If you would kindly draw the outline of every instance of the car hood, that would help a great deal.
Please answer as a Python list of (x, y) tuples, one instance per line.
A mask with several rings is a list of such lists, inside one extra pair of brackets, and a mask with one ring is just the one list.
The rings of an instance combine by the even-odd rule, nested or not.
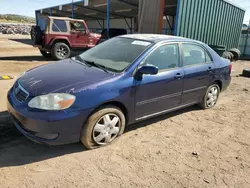
[(93, 67), (89, 67), (86, 65), (80, 64), (70, 59), (65, 60), (59, 61), (55, 63), (52, 63), (38, 67), (37, 67), (26, 72), (23, 76), (19, 78), (18, 82), (24, 89), (28, 91), (31, 96), (35, 96), (39, 95), (46, 94), (53, 92), (66, 92), (70, 93), (70, 89), (77, 85), (77, 86), (82, 85), (83, 88), (91, 84), (97, 83), (103, 80), (108, 79), (114, 77), (115, 74), (111, 73), (104, 72), (103, 70)]

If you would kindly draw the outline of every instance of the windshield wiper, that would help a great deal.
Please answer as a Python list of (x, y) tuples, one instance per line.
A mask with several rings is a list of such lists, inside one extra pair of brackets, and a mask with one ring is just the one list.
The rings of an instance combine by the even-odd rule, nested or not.
[(81, 62), (82, 63), (83, 63), (89, 67), (91, 67), (91, 65), (87, 63), (85, 63), (87, 62), (83, 60), (81, 56), (78, 55), (78, 56), (73, 57), (76, 58), (74, 59)]
[(90, 65), (97, 67), (100, 69), (101, 69), (106, 72), (108, 73), (108, 71), (107, 71), (105, 66), (98, 64), (93, 61), (88, 61), (83, 59), (83, 61)]

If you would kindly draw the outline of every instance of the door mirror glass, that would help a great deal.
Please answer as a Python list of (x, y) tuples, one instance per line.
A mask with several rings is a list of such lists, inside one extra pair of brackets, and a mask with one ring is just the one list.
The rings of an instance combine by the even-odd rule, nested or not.
[(86, 34), (86, 30), (84, 30), (80, 31), (81, 34), (84, 35)]
[(158, 68), (152, 65), (145, 65), (141, 67), (140, 67), (138, 71), (139, 73), (149, 75), (154, 75), (158, 74)]

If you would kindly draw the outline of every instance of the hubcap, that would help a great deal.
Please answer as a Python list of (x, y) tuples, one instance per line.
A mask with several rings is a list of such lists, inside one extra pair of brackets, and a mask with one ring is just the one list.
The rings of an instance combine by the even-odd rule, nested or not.
[(57, 52), (58, 56), (63, 57), (65, 57), (68, 52), (68, 50), (63, 46), (61, 46), (57, 48)]
[(119, 117), (117, 115), (113, 114), (106, 114), (99, 119), (95, 125), (93, 131), (93, 138), (96, 143), (100, 145), (104, 145), (109, 143), (113, 141), (118, 135), (120, 131), (120, 126), (121, 122)]
[(212, 107), (216, 104), (218, 97), (219, 91), (217, 87), (212, 87), (209, 91), (207, 97), (207, 105), (208, 107)]

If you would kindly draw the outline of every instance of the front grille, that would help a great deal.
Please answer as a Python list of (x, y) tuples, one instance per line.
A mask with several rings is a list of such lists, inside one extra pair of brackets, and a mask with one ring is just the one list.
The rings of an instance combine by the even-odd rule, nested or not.
[(29, 97), (29, 93), (19, 84), (17, 84), (13, 89), (14, 94), (16, 98), (19, 102), (23, 102)]

